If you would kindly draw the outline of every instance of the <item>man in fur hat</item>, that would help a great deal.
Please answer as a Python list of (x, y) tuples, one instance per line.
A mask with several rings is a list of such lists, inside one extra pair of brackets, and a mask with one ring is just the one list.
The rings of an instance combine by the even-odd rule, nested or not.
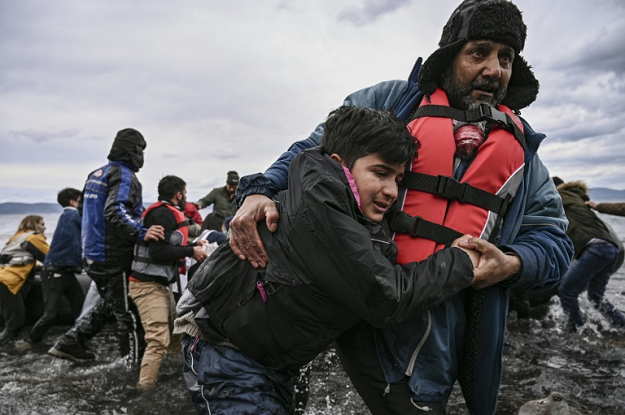
[(112, 320), (116, 320), (120, 354), (125, 357), (129, 368), (138, 365), (145, 345), (144, 334), (137, 309), (128, 297), (128, 278), (130, 274), (134, 247), (136, 242), (164, 239), (163, 226), (155, 225), (146, 230), (141, 221), (143, 209), (141, 184), (135, 174), (143, 166), (146, 143), (141, 133), (131, 128), (118, 131), (108, 157), (109, 163), (89, 173), (78, 208), (82, 215), (82, 253), (84, 269), (97, 286), (102, 301), (62, 336), (48, 352), (52, 356), (79, 362), (95, 359), (94, 354), (86, 350), (85, 343), (97, 334)]
[[(373, 414), (444, 414), (454, 383), (459, 380), (470, 414), (495, 414), (502, 371), (502, 357), (509, 289), (546, 289), (556, 284), (569, 267), (573, 247), (565, 232), (567, 224), (560, 198), (546, 168), (536, 153), (544, 135), (534, 132), (518, 112), (536, 100), (539, 84), (521, 54), (526, 38), (526, 28), (518, 7), (506, 0), (465, 0), (452, 14), (444, 28), (438, 49), (423, 64), (419, 58), (407, 81), (387, 81), (349, 95), (343, 104), (395, 111), (421, 143), (419, 157), (400, 185), (402, 196), (387, 219), (399, 250), (398, 263), (420, 260), (448, 244), (449, 238), (459, 234), (474, 234), (463, 246), (482, 251), (482, 260), (474, 272), (488, 281), (478, 290), (470, 289), (416, 318), (389, 329), (378, 329), (362, 323), (345, 333), (338, 340), (337, 349), (348, 374)], [(257, 221), (266, 220), (269, 230), (278, 227), (278, 212), (270, 197), (287, 186), (288, 164), (295, 154), (321, 141), (324, 125), (320, 124), (308, 139), (295, 143), (263, 174), (242, 177), (237, 194), (242, 205), (231, 224), (231, 245), (240, 258), (262, 267), (269, 261), (255, 228)]]

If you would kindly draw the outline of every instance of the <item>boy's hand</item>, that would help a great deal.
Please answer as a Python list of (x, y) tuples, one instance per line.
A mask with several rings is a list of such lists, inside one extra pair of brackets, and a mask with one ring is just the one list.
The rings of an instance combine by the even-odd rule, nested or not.
[(473, 249), (469, 249), (459, 246), (459, 241), (465, 241), (472, 237), (472, 235), (468, 234), (458, 238), (452, 242), (451, 247), (456, 247), (462, 250), (468, 254), (472, 262), (474, 270), (478, 265), (482, 254), (478, 251)]
[(233, 251), (241, 260), (249, 260), (253, 267), (266, 267), (268, 261), (268, 257), (259, 235), (257, 228), (257, 223), (265, 219), (268, 229), (272, 232), (276, 232), (279, 216), (275, 203), (269, 198), (263, 195), (255, 194), (246, 197), (243, 204), (230, 223), (230, 244)]

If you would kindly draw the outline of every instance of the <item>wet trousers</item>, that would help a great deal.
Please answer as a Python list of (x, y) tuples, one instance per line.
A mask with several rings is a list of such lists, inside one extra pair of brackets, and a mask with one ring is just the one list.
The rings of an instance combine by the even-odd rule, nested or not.
[(373, 415), (415, 415), (419, 414), (438, 415), (446, 415), (447, 401), (435, 403), (415, 402), (412, 397), (407, 380), (389, 384), (386, 380), (379, 362), (375, 344), (373, 326), (363, 321), (341, 335), (336, 343), (336, 351), (345, 370), (357, 391)]
[(194, 338), (185, 334), (182, 338), (182, 347), (184, 356), (183, 377), (193, 403), (199, 415), (219, 414), (224, 415), (267, 415), (288, 415), (292, 402), (292, 389), (294, 378), (291, 374), (271, 370), (249, 358), (237, 350), (229, 347), (215, 346), (199, 338)]
[(5, 328), (16, 334), (25, 324), (25, 310), (24, 297), (21, 290), (17, 294), (13, 294), (3, 283), (0, 283), (0, 309), (4, 322)]
[(58, 340), (60, 344), (84, 343), (96, 335), (109, 323), (116, 322), (118, 345), (121, 356), (125, 357), (127, 365), (130, 369), (139, 365), (145, 347), (144, 332), (140, 320), (139, 314), (134, 304), (128, 296), (128, 273), (130, 269), (130, 263), (125, 266), (88, 261), (84, 265), (85, 271), (96, 284), (102, 301), (81, 319), (67, 332)]
[(572, 264), (560, 283), (558, 294), (563, 310), (570, 319), (570, 324), (577, 326), (584, 325), (578, 299), (583, 290), (587, 288), (587, 296), (591, 303), (598, 309), (601, 305), (610, 276), (614, 273), (618, 255), (618, 248), (610, 242), (605, 241), (587, 244), (577, 260)]
[(85, 297), (80, 314), (76, 319), (76, 323), (81, 319), (92, 309), (99, 304), (102, 300), (98, 291), (97, 286), (93, 280), (91, 283)]
[(81, 310), (84, 299), (84, 293), (81, 286), (76, 277), (74, 268), (64, 267), (59, 267), (54, 269), (44, 269), (41, 273), (41, 278), (42, 292), (44, 304), (44, 310), (43, 314), (34, 325), (28, 337), (34, 341), (39, 341), (54, 323), (60, 309), (62, 298), (65, 297), (70, 305), (72, 312), (74, 318), (78, 316)]
[(146, 348), (141, 362), (139, 378), (137, 388), (141, 390), (150, 389), (156, 385), (161, 364), (170, 343), (170, 328), (171, 312), (173, 308), (173, 298), (170, 286), (166, 286), (156, 282), (140, 282), (131, 280), (129, 284), (130, 296), (137, 307), (145, 333)]

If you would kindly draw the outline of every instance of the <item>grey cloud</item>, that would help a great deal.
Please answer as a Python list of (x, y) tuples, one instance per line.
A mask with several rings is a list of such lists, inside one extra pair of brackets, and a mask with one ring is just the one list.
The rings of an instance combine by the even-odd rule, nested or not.
[(553, 67), (573, 69), (583, 73), (602, 71), (613, 71), (620, 75), (625, 75), (625, 19), (623, 19), (613, 26), (607, 26), (596, 32), (595, 36), (587, 39), (582, 43), (570, 54), (571, 58), (569, 62), (557, 63)]
[(8, 131), (7, 134), (8, 138), (14, 140), (27, 140), (32, 141), (36, 143), (41, 143), (61, 138), (64, 139), (68, 138), (75, 137), (79, 134), (79, 131), (75, 129), (70, 129), (56, 132), (52, 132), (43, 130), (32, 130), (12, 131)]
[(390, 13), (411, 3), (411, 0), (363, 0), (363, 3), (358, 7), (351, 7), (343, 9), (337, 16), (338, 20), (349, 22), (357, 26), (363, 26), (374, 22), (378, 19), (386, 14)]

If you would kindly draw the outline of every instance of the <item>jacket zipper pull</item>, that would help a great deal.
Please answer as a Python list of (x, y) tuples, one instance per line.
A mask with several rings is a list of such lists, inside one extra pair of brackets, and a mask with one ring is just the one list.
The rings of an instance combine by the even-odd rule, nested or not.
[(263, 285), (261, 281), (258, 281), (257, 283), (257, 287), (264, 302), (267, 302), (267, 295)]
[(390, 393), (390, 384), (387, 383), (387, 385), (385, 389), (384, 390), (383, 396), (384, 396), (389, 393)]

